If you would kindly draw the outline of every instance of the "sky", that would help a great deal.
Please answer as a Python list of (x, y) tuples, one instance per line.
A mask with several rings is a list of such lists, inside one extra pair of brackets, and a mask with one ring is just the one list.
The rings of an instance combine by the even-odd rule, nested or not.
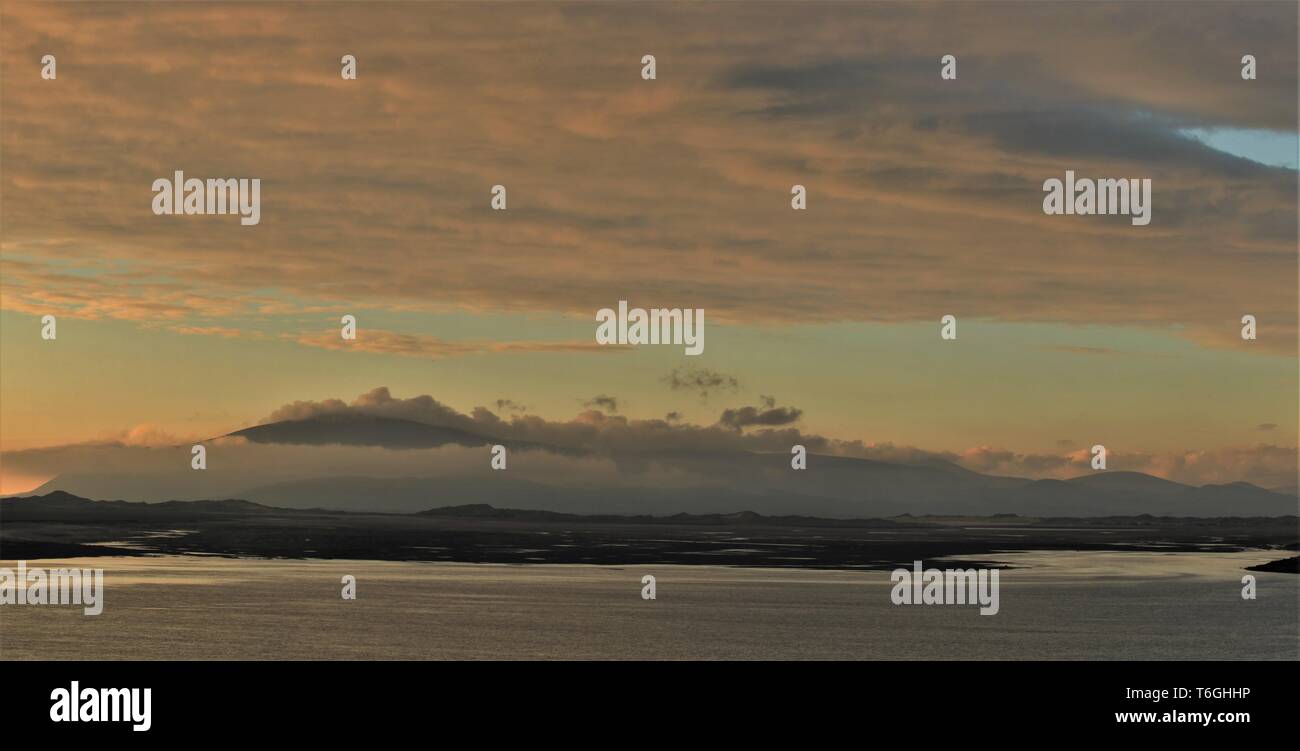
[[(91, 442), (127, 446), (179, 445), (265, 422), (297, 402), (366, 402), (380, 387), (396, 401), (425, 395), (465, 416), (482, 407), (503, 420), (717, 428), (764, 442), (763, 431), (827, 438), (826, 451), (881, 457), (941, 456), (978, 471), (1023, 476), (1071, 476), (1098, 442), (1123, 466), (1191, 483), (1249, 481), (1271, 487), (1295, 484), (1297, 431), (1297, 32), (1295, 3), (531, 3), (5, 4), (0, 20), (0, 492), (19, 492), (46, 480), (23, 456)], [(594, 313), (623, 299), (633, 306), (704, 309), (707, 347), (695, 358), (678, 346), (598, 347)], [(261, 223), (247, 227), (231, 216), (154, 216), (151, 183), (178, 170), (198, 178), (261, 178)], [(1134, 227), (1126, 217), (1044, 215), (1042, 183), (1065, 175), (1152, 179), (1152, 223)], [(356, 341), (337, 336), (343, 314), (358, 318)], [(807, 211), (790, 209), (790, 188), (807, 187)], [(957, 316), (957, 340), (939, 338), (942, 316)], [(42, 340), (40, 317), (57, 316), (57, 340)], [(357, 57), (357, 80), (339, 77), (342, 55)], [(492, 211), (490, 190), (507, 186), (508, 210)], [(1244, 314), (1258, 318), (1258, 339), (1241, 340)], [(940, 78), (941, 56), (957, 57), (957, 79)], [(57, 56), (57, 79), (41, 79), (44, 54)], [(1241, 79), (1242, 55), (1256, 57), (1257, 79)], [(656, 56), (656, 80), (642, 80), (644, 54)]]

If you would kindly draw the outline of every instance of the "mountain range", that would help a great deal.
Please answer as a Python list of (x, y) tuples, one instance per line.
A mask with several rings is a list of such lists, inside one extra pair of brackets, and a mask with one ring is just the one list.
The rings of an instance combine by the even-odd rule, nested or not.
[[(253, 446), (350, 447), (383, 452), (406, 452), (410, 459), (400, 475), (387, 466), (372, 473), (355, 469), (270, 476), (242, 470), (199, 473), (189, 470), (122, 473), (103, 466), (100, 471), (63, 473), (31, 492), (36, 496), (58, 490), (86, 497), (158, 500), (225, 497), (278, 507), (412, 513), (438, 506), (481, 505), (582, 514), (714, 514), (746, 511), (770, 515), (801, 515), (834, 518), (878, 518), (909, 514), (988, 515), (1006, 513), (1036, 516), (1283, 516), (1297, 513), (1297, 497), (1242, 482), (1194, 487), (1137, 472), (1102, 471), (1066, 480), (1037, 480), (981, 474), (945, 461), (905, 464), (842, 456), (809, 455), (807, 470), (792, 470), (789, 454), (736, 451), (604, 451), (513, 440), (464, 429), (368, 415), (324, 415), (308, 419), (273, 422), (228, 434)], [(489, 469), (487, 446), (497, 443), (546, 456), (598, 460), (614, 469), (598, 477), (558, 473), (535, 477), (514, 462), (506, 472)], [(421, 472), (422, 457), (449, 447), (482, 450), (471, 463)]]

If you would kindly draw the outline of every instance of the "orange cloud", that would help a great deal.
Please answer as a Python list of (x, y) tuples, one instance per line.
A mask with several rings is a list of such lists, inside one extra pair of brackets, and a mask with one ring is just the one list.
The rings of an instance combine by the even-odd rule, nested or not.
[(352, 350), (364, 352), (436, 359), (476, 354), (507, 352), (601, 352), (628, 351), (628, 347), (599, 345), (594, 342), (568, 341), (450, 341), (431, 336), (406, 334), (374, 329), (359, 331), (356, 340), (344, 340), (336, 330), (298, 336), (295, 340), (301, 345), (337, 350)]
[[(236, 315), (292, 315), (338, 304), (405, 309), (589, 313), (618, 296), (707, 308), (712, 321), (774, 325), (796, 322), (933, 320), (939, 307), (973, 319), (1135, 326), (1176, 333), (1209, 347), (1242, 348), (1234, 323), (1247, 311), (1266, 323), (1253, 351), (1294, 352), (1296, 339), (1296, 176), (1219, 153), (1177, 134), (1184, 125), (1295, 129), (1294, 17), (1285, 5), (1197, 3), (1163, 15), (1159, 41), (1140, 31), (1150, 8), (1054, 4), (1038, 8), (974, 3), (828, 7), (814, 14), (801, 5), (680, 5), (649, 16), (634, 6), (440, 5), (172, 5), (141, 14), (127, 7), (24, 4), (5, 9), (4, 154), (40, 154), (40, 159), (7, 159), (0, 194), (5, 210), (3, 305), (8, 310), (147, 322), (162, 319), (214, 333)], [(264, 221), (253, 230), (215, 217), (154, 217), (148, 210), (150, 180), (175, 169), (202, 176), (256, 175), (264, 179)], [(1087, 175), (1149, 175), (1155, 182), (1154, 222), (1143, 229), (1103, 218), (1045, 217), (1040, 183), (1068, 168)], [(1243, 86), (1233, 64), (1245, 47), (1254, 50), (1269, 74)], [(34, 62), (48, 51), (63, 51), (58, 82), (41, 81)], [(342, 82), (335, 64), (343, 48), (359, 57), (359, 80)], [(938, 56), (960, 51), (959, 83), (938, 79)], [(498, 182), (510, 188), (510, 211), (490, 212), (487, 189)], [(809, 211), (789, 212), (787, 191), (794, 182), (809, 186)], [(640, 81), (639, 56), (653, 46), (660, 80)], [(392, 340), (381, 347), (421, 351), (433, 345)]]

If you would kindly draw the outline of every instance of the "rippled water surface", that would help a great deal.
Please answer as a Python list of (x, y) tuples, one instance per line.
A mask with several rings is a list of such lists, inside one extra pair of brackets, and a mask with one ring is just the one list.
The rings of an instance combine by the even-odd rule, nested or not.
[[(897, 606), (891, 603), (889, 572), (746, 569), (698, 566), (599, 567), (585, 566), (517, 566), (358, 561), (273, 561), (198, 557), (100, 558), (32, 562), (30, 566), (104, 568), (105, 601), (103, 614), (89, 618), (76, 606), (0, 605), (0, 659), (962, 659), (1300, 659), (1297, 613), (1300, 577), (1257, 572), (1258, 599), (1241, 599), (1243, 567), (1282, 557), (1274, 552), (1218, 553), (1055, 553), (1003, 554), (999, 614), (984, 617), (972, 606)], [(357, 600), (341, 600), (341, 578), (349, 573), (357, 578)], [(657, 576), (657, 600), (641, 599), (642, 575)]]

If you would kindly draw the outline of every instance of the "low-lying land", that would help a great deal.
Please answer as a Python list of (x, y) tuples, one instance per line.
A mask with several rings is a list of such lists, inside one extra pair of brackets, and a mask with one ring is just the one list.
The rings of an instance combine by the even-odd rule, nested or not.
[[(912, 562), (961, 555), (994, 561), (999, 553), (1035, 550), (1220, 552), (1256, 549), (1297, 550), (1297, 516), (1192, 518), (1139, 516), (1094, 518), (901, 516), (884, 519), (833, 519), (748, 513), (664, 516), (591, 516), (495, 508), (482, 505), (436, 508), (416, 514), (388, 514), (275, 508), (238, 500), (144, 503), (87, 500), (64, 493), (0, 500), (0, 560), (109, 555), (198, 554), (237, 557), (352, 559), (489, 563), (690, 564), (837, 569), (887, 569)], [(1295, 572), (1294, 564), (1280, 561), (1259, 570)]]

